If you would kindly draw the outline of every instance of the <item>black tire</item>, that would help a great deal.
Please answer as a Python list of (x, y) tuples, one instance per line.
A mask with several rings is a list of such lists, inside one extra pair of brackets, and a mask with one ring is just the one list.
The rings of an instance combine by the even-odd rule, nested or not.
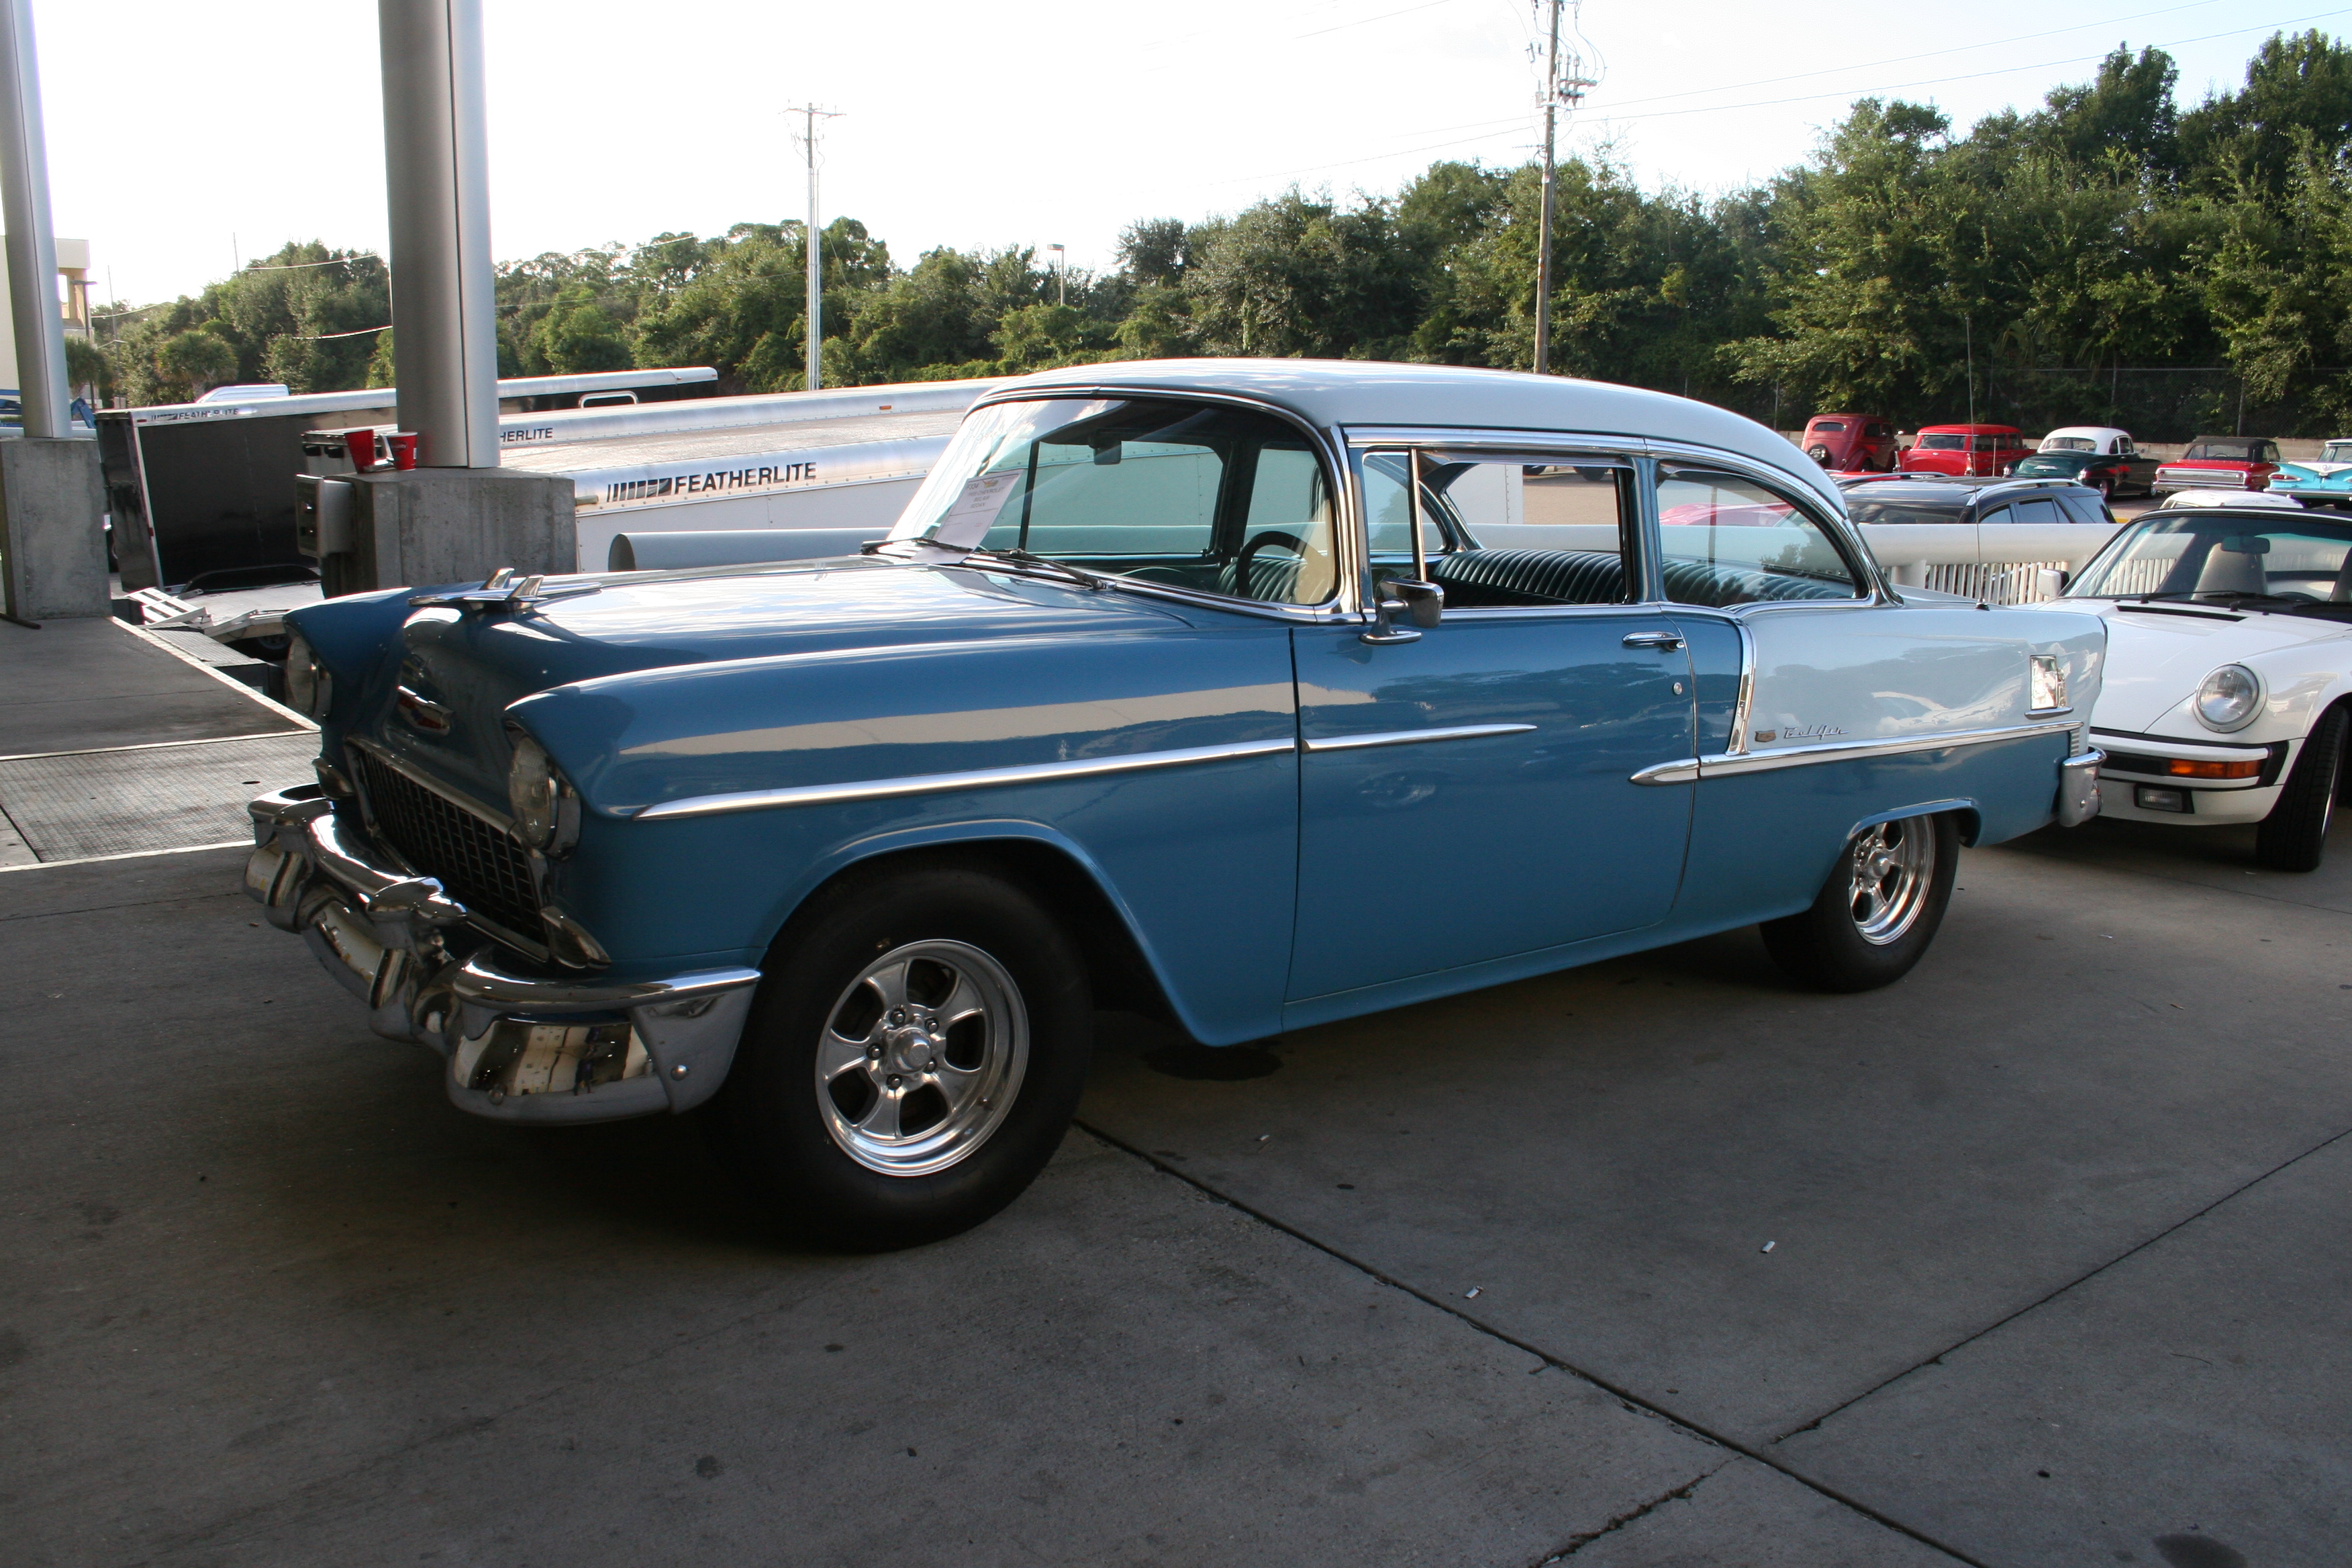
[[(1079, 1103), (1091, 1050), (1092, 1004), (1083, 956), (1058, 922), (1027, 893), (1002, 878), (969, 867), (934, 866), (847, 879), (817, 894), (776, 940), (731, 1070), (702, 1117), (719, 1159), (793, 1235), (851, 1251), (887, 1251), (950, 1237), (992, 1217), (1024, 1191), (1060, 1143)], [(917, 976), (955, 973), (957, 964), (999, 1001), (1009, 985), (1012, 1004), (983, 1010), (961, 1108), (942, 1090), (956, 1069), (936, 1070), (956, 1047), (955, 1034), (916, 1006), (913, 1028), (894, 1031), (885, 995), (891, 988), (918, 1004)], [(852, 1123), (887, 1100), (877, 1080), (895, 1063), (909, 1069), (889, 1115), (912, 1120), (937, 1105), (940, 1120), (911, 1131), (947, 1132), (970, 1112), (983, 1118), (965, 1143), (935, 1155), (947, 1163), (896, 1174), (866, 1162), (919, 1155)], [(861, 1024), (892, 1053), (934, 1051), (929, 1076), (919, 1060), (884, 1057), (842, 1066), (832, 1090), (819, 1088), (820, 1046), (832, 1064)], [(992, 1059), (1002, 1073), (1013, 1024), (1025, 1021), (1025, 1051), (1005, 1106), (992, 1107), (982, 1074)], [(869, 983), (868, 971), (909, 952), (893, 982)], [(943, 1015), (955, 1000), (942, 990), (931, 1002)], [(841, 1097), (870, 1093), (864, 1111)]]
[(2305, 742), (2276, 805), (2257, 828), (2255, 856), (2257, 863), (2272, 870), (2309, 873), (2321, 866), (2342, 768), (2348, 720), (2347, 709), (2336, 707), (2325, 713)]
[[(1906, 819), (1864, 831), (1850, 840), (1812, 906), (1801, 913), (1761, 924), (1760, 930), (1769, 953), (1784, 971), (1806, 984), (1827, 991), (1851, 993), (1880, 988), (1903, 977), (1917, 963), (1931, 943), (1948, 907), (1958, 867), (1958, 828), (1949, 814)], [(1871, 935), (1857, 910), (1857, 860), (1865, 853), (1891, 847), (1898, 859), (1925, 854), (1926, 866), (1914, 866), (1914, 884), (1906, 884), (1902, 898), (1908, 911), (1896, 930)]]

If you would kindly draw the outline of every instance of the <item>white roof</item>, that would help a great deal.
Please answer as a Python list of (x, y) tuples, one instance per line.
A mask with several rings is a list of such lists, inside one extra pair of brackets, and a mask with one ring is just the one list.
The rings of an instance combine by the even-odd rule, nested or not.
[(1789, 441), (1760, 424), (1706, 403), (1652, 391), (1579, 379), (1477, 368), (1381, 362), (1297, 359), (1192, 359), (1070, 366), (1003, 383), (996, 394), (1086, 387), (1218, 393), (1252, 396), (1283, 407), (1319, 428), (1390, 426), (1469, 429), (1507, 429), (1653, 437), (1717, 448), (1769, 465), (1823, 496), (1843, 512), (1843, 493)]
[(2132, 439), (2128, 431), (2116, 427), (2085, 426), (2068, 426), (2052, 429), (2042, 438), (2045, 447), (2048, 441), (2059, 437), (2086, 437), (2101, 443), (2103, 449), (2117, 438), (2129, 443)]

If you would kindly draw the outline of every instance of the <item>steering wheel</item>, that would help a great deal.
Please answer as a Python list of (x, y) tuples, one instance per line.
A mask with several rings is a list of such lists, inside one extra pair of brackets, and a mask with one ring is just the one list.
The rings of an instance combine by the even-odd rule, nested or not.
[(1235, 590), (1238, 597), (1253, 598), (1249, 584), (1249, 568), (1252, 558), (1258, 550), (1271, 543), (1282, 545), (1303, 560), (1306, 553), (1302, 540), (1294, 534), (1277, 531), (1269, 531), (1256, 535), (1246, 543), (1236, 558), (1235, 568)]

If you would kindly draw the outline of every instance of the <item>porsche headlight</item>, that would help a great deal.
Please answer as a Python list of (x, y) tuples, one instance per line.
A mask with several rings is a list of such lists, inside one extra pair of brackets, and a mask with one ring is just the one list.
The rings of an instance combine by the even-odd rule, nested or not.
[(508, 795), (518, 834), (532, 847), (545, 849), (555, 842), (562, 814), (562, 784), (547, 752), (535, 740), (526, 734), (518, 734), (515, 742), (508, 782)]
[(2226, 732), (2242, 729), (2258, 714), (2262, 701), (2262, 684), (2254, 672), (2242, 665), (2230, 664), (2212, 671), (2200, 686), (2191, 704), (2200, 721), (2210, 729)]
[(291, 632), (284, 668), (284, 680), (289, 706), (313, 719), (323, 719), (331, 704), (331, 679), (303, 635), (297, 629)]

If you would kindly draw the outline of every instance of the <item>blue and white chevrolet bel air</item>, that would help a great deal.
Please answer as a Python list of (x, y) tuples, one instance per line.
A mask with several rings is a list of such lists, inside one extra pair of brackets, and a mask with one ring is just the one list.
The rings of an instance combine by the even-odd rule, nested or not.
[(1836, 487), (1782, 437), (1714, 406), (1643, 391), (1512, 373), (1367, 363), (1206, 361), (1082, 366), (1004, 384), (973, 409), (887, 542), (845, 560), (540, 579), (353, 596), (296, 613), (289, 690), (323, 725), (317, 781), (257, 799), (247, 889), (366, 1004), (376, 1032), (439, 1052), (453, 1102), (493, 1119), (582, 1121), (698, 1108), (725, 1162), (781, 1217), (840, 1246), (900, 1246), (971, 1226), (1016, 1196), (1058, 1143), (1080, 1095), (1097, 1006), (1157, 1012), (1207, 1046), (1235, 1043), (1758, 922), (1779, 962), (1809, 984), (1855, 990), (1893, 982), (1920, 958), (1944, 916), (1958, 851), (2095, 812), (2097, 755), (2085, 742), (2105, 643), (2095, 615), (2002, 609), (1890, 585), (1850, 527)]

